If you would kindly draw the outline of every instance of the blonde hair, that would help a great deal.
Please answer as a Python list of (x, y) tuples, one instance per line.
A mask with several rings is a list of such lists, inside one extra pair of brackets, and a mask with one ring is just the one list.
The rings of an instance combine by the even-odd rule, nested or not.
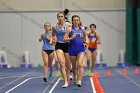
[(65, 16), (64, 12), (59, 12), (57, 15), (57, 19), (59, 15), (59, 14), (63, 14), (64, 16), (65, 18)]
[(50, 25), (50, 29), (49, 29), (51, 32), (51, 24), (49, 22), (45, 22), (44, 25), (44, 29), (45, 27), (45, 25), (48, 24)]

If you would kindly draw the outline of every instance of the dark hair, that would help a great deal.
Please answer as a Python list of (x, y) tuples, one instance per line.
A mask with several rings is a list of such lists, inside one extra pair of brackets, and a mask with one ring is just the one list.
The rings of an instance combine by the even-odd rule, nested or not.
[(65, 16), (64, 12), (59, 12), (57, 15), (57, 19), (58, 17), (59, 14), (63, 14)]
[[(72, 21), (73, 23), (73, 19), (76, 17), (80, 18), (79, 19), (81, 18), (77, 15), (73, 15), (72, 17)], [(80, 22), (81, 22), (81, 21), (80, 20)]]
[(87, 26), (83, 27), (86, 29), (84, 30), (88, 30), (88, 27)]
[(70, 24), (70, 22), (68, 18), (69, 9), (65, 9), (63, 12), (65, 17), (65, 22), (69, 22)]
[(96, 30), (96, 25), (95, 24), (91, 24), (90, 27), (90, 29), (93, 25), (94, 26)]
[(66, 15), (69, 13), (69, 9), (65, 9), (63, 12), (65, 16)]

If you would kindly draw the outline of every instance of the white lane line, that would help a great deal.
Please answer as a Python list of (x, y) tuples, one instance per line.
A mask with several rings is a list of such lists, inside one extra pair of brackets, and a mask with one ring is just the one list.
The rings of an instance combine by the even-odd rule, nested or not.
[(0, 78), (0, 80), (5, 79), (11, 78), (22, 77), (20, 76), (12, 76), (8, 77), (4, 77)]
[(128, 79), (130, 81), (135, 85), (138, 87), (140, 87), (140, 85), (131, 78), (126, 75), (125, 76), (122, 72), (121, 74), (121, 71), (117, 70), (115, 71), (117, 72), (121, 75)]
[(35, 77), (31, 77), (31, 79), (41, 78), (45, 76), (33, 76)]
[[(51, 84), (47, 86), (42, 93), (45, 93), (51, 85)], [(55, 77), (50, 83), (53, 83), (56, 79)]]
[(26, 79), (19, 84), (15, 86), (9, 90), (4, 93), (8, 93), (20, 86), (26, 82), (31, 79), (34, 79), (44, 77), (42, 76), (37, 76), (39, 77), (34, 77)]
[[(5, 79), (14, 78), (19, 77), (23, 77), (21, 76), (9, 76), (11, 77), (6, 77), (0, 78), (0, 80)], [(30, 77), (33, 79), (36, 78), (45, 77), (43, 75), (41, 76), (34, 76)]]
[[(112, 74), (111, 76), (105, 75), (101, 75), (97, 77), (108, 77), (115, 76), (119, 76), (121, 74), (117, 75), (119, 74)], [(134, 73), (130, 73), (127, 75), (134, 75)]]
[[(6, 77), (0, 78), (0, 80), (3, 79), (14, 78), (19, 77), (23, 77), (21, 76), (12, 76), (10, 77)], [(33, 79), (36, 78), (45, 77), (43, 75), (41, 76), (34, 76), (30, 77)]]
[(8, 93), (12, 91), (13, 90), (26, 82), (32, 78), (29, 78), (23, 81), (19, 84), (7, 91), (4, 93)]
[(61, 79), (62, 78), (58, 78), (58, 80), (57, 81), (49, 92), (49, 93), (53, 93), (52, 92), (57, 85)]
[(32, 72), (32, 71), (29, 72), (16, 79), (2, 87), (0, 87), (0, 90), (4, 88), (13, 83), (26, 76)]
[(96, 93), (96, 91), (93, 83), (92, 76), (90, 79), (93, 91), (93, 93)]

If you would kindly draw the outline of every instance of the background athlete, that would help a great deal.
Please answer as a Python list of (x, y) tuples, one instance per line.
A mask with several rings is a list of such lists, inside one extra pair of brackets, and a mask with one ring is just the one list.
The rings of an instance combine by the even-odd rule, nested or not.
[[(89, 40), (88, 49), (87, 54), (86, 52), (87, 58), (87, 68), (88, 70), (86, 72), (87, 75), (92, 76), (94, 71), (94, 66), (97, 53), (97, 44), (101, 44), (101, 40), (99, 34), (95, 31), (96, 27), (96, 25), (95, 24), (91, 24), (90, 27), (90, 31), (88, 35)], [(90, 60), (92, 62), (91, 71), (90, 68)]]
[(51, 28), (51, 24), (48, 22), (47, 21), (44, 25), (45, 33), (41, 34), (40, 39), (39, 37), (39, 41), (40, 43), (43, 39), (42, 53), (42, 56), (44, 64), (44, 78), (43, 79), (46, 83), (47, 81), (48, 69), (48, 65), (50, 68), (50, 72), (49, 77), (53, 76), (52, 75), (52, 68), (53, 70), (52, 66), (53, 56), (53, 52), (55, 48), (53, 44), (50, 44), (50, 38), (52, 33)]

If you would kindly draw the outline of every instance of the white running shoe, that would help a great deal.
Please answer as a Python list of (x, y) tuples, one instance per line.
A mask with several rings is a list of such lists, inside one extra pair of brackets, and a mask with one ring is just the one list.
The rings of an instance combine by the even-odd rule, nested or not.
[(65, 84), (61, 87), (64, 88), (68, 87), (68, 84)]

